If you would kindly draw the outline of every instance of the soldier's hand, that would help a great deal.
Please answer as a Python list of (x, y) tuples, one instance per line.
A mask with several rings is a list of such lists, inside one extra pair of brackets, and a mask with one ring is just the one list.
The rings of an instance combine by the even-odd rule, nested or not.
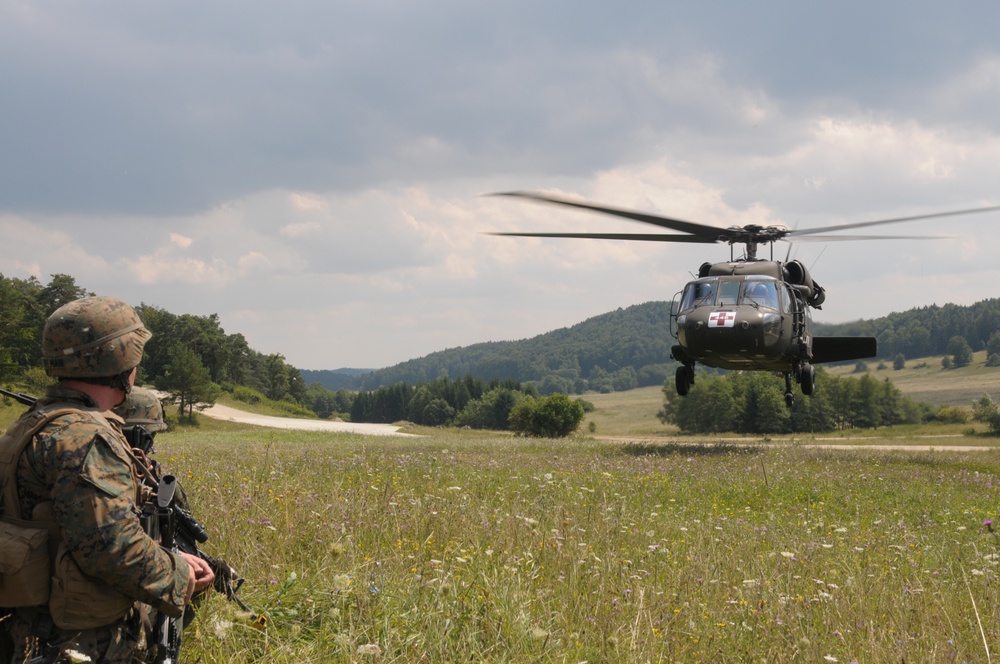
[(185, 602), (189, 603), (194, 594), (199, 591), (211, 586), (215, 578), (214, 573), (208, 563), (197, 556), (180, 551), (180, 555), (188, 564), (189, 571), (187, 593)]

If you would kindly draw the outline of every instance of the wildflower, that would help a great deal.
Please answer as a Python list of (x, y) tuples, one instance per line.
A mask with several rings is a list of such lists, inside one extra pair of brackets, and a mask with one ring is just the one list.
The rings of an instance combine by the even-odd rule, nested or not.
[(549, 635), (547, 631), (541, 628), (537, 627), (532, 627), (530, 634), (532, 639), (541, 641), (547, 639)]
[(794, 558), (795, 556), (794, 552), (782, 551), (780, 556), (787, 558)]
[(834, 663), (839, 661), (835, 656), (828, 654), (824, 655), (823, 659), (828, 662), (834, 662)]
[(987, 519), (982, 522), (982, 525), (988, 530), (986, 531), (992, 532), (993, 519)]
[(214, 632), (217, 638), (221, 640), (226, 636), (233, 624), (230, 620), (216, 620), (212, 626)]
[(76, 650), (69, 649), (65, 651), (65, 653), (70, 661), (77, 664), (94, 661), (89, 656)]
[(333, 577), (333, 585), (336, 590), (342, 592), (348, 590), (351, 584), (351, 580), (350, 576), (343, 574), (338, 574)]
[(368, 644), (360, 645), (357, 649), (357, 655), (369, 655), (377, 657), (382, 654), (382, 650), (378, 644), (373, 644), (372, 643)]
[(333, 542), (330, 546), (328, 551), (332, 557), (338, 557), (344, 553), (345, 547), (343, 543), (339, 542)]

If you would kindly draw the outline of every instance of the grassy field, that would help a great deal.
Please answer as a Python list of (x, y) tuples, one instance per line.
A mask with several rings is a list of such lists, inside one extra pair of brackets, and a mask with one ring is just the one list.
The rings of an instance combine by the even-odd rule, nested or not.
[(206, 549), (225, 557), (248, 578), (243, 597), (271, 620), (261, 632), (219, 596), (206, 601), (185, 642), (188, 661), (237, 662), (391, 661), (590, 662), (635, 661), (985, 661), (1000, 644), (999, 541), (983, 522), (997, 517), (1000, 453), (831, 452), (791, 446), (751, 449), (720, 445), (627, 444), (581, 439), (542, 441), (444, 431), (418, 440), (256, 430), (219, 430), (208, 424), (201, 431), (182, 430), (158, 439), (161, 459), (176, 469), (213, 537)]
[[(942, 369), (942, 356), (923, 358), (907, 361), (904, 370), (893, 370), (891, 360), (883, 363), (885, 368), (878, 370), (879, 362), (869, 361), (869, 373), (881, 380), (887, 378), (903, 392), (915, 400), (939, 406), (945, 405), (968, 406), (988, 392), (996, 401), (1000, 401), (1000, 368), (985, 366), (986, 356), (985, 350), (973, 354), (973, 362), (968, 366), (957, 369)], [(830, 368), (835, 375), (854, 375), (854, 365)]]
[[(213, 536), (204, 549), (226, 559), (248, 579), (241, 596), (270, 619), (263, 631), (221, 597), (209, 596), (185, 636), (184, 661), (221, 662), (716, 662), (989, 661), (1000, 642), (1000, 542), (989, 521), (999, 520), (1000, 451), (838, 451), (808, 448), (829, 438), (724, 441), (680, 436), (655, 418), (662, 396), (658, 387), (618, 394), (585, 396), (595, 404), (595, 433), (555, 442), (452, 429), (418, 429), (419, 439), (266, 430), (202, 417), (198, 427), (183, 426), (157, 437), (158, 458), (181, 478), (197, 515)], [(995, 445), (995, 438), (964, 436), (957, 427), (929, 426), (846, 433), (857, 443)], [(22, 408), (0, 408), (0, 421), (10, 421)]]

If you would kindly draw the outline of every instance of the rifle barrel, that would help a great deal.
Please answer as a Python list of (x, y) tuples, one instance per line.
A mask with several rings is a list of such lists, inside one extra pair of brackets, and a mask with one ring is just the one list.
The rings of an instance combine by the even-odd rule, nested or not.
[(32, 406), (37, 402), (37, 398), (24, 393), (16, 393), (0, 387), (0, 394), (2, 394), (17, 401), (23, 405)]

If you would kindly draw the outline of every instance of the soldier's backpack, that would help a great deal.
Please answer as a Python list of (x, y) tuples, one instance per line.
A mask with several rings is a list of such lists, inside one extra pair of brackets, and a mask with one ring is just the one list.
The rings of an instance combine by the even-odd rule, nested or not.
[(57, 529), (55, 522), (26, 520), (20, 512), (16, 481), (17, 464), (22, 453), (37, 432), (55, 418), (76, 411), (70, 408), (28, 411), (0, 437), (0, 481), (2, 488), (0, 495), (0, 607), (9, 608), (46, 605), (50, 600), (51, 562), (50, 540), (54, 540)]

